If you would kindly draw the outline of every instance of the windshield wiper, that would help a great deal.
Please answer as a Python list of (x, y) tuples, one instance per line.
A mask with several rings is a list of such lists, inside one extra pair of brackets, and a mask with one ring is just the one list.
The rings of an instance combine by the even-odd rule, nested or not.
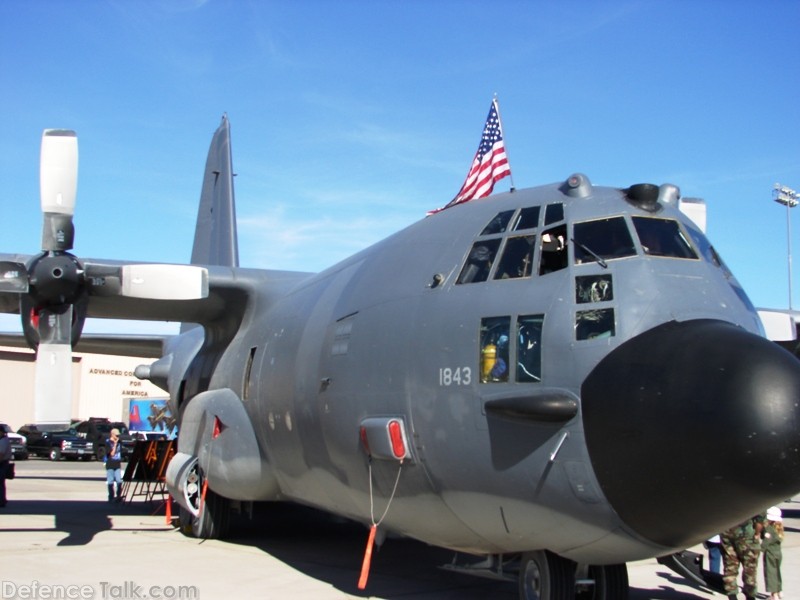
[(592, 256), (595, 260), (602, 268), (607, 269), (608, 267), (607, 262), (595, 252), (585, 245), (577, 241), (573, 238), (571, 240), (576, 246), (580, 247), (583, 251)]

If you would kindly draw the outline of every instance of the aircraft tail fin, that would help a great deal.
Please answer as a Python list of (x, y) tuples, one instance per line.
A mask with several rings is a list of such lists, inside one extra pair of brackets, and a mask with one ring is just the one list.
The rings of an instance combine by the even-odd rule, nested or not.
[(211, 141), (206, 164), (198, 212), (191, 263), (196, 264), (239, 267), (238, 242), (234, 194), (229, 121), (227, 115), (223, 115), (222, 120)]

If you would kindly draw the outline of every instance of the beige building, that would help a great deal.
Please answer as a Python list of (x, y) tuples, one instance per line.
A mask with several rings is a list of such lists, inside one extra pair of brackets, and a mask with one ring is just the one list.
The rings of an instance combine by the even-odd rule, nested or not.
[[(137, 379), (133, 373), (136, 366), (151, 363), (155, 359), (90, 354), (74, 353), (72, 364), (72, 416), (76, 419), (85, 419), (91, 417), (106, 417), (112, 420), (128, 421), (128, 409), (130, 400), (149, 398), (165, 398), (167, 393), (149, 382)], [(35, 354), (29, 349), (0, 347), (0, 379), (3, 383), (0, 401), (0, 422), (8, 423), (15, 430), (23, 425), (34, 421), (34, 394)]]

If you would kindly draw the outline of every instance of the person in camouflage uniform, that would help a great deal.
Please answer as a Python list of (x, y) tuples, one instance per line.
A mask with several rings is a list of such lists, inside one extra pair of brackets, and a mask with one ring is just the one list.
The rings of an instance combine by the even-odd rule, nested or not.
[(763, 561), (765, 588), (770, 595), (771, 600), (779, 600), (782, 596), (782, 585), (781, 568), (782, 556), (781, 545), (784, 538), (784, 531), (782, 519), (782, 511), (777, 507), (771, 507), (767, 512), (763, 532), (762, 550), (764, 554)]
[(742, 569), (743, 590), (747, 600), (755, 600), (757, 591), (756, 585), (758, 562), (761, 546), (761, 534), (765, 516), (760, 514), (745, 521), (721, 534), (724, 588), (729, 600), (737, 600), (738, 586), (737, 582), (740, 564)]

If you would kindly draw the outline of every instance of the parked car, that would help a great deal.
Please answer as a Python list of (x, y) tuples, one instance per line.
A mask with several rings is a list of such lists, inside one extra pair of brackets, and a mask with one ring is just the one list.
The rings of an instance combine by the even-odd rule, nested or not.
[(49, 458), (54, 461), (59, 460), (62, 456), (68, 458), (90, 460), (94, 457), (94, 445), (86, 439), (79, 436), (75, 429), (64, 423), (34, 423), (25, 425), (16, 432), (27, 437), (27, 444), (28, 452), (37, 456)]
[(5, 431), (10, 441), (14, 460), (23, 460), (28, 458), (27, 440), (26, 440), (25, 436), (15, 433), (11, 427), (5, 423), (0, 423), (0, 429)]
[(95, 454), (98, 460), (103, 460), (107, 452), (106, 441), (110, 436), (110, 432), (112, 428), (117, 428), (120, 432), (120, 440), (122, 444), (121, 452), (122, 460), (128, 460), (133, 452), (135, 441), (128, 428), (123, 422), (113, 422), (106, 418), (100, 418), (94, 417), (73, 425), (79, 436), (93, 443)]

